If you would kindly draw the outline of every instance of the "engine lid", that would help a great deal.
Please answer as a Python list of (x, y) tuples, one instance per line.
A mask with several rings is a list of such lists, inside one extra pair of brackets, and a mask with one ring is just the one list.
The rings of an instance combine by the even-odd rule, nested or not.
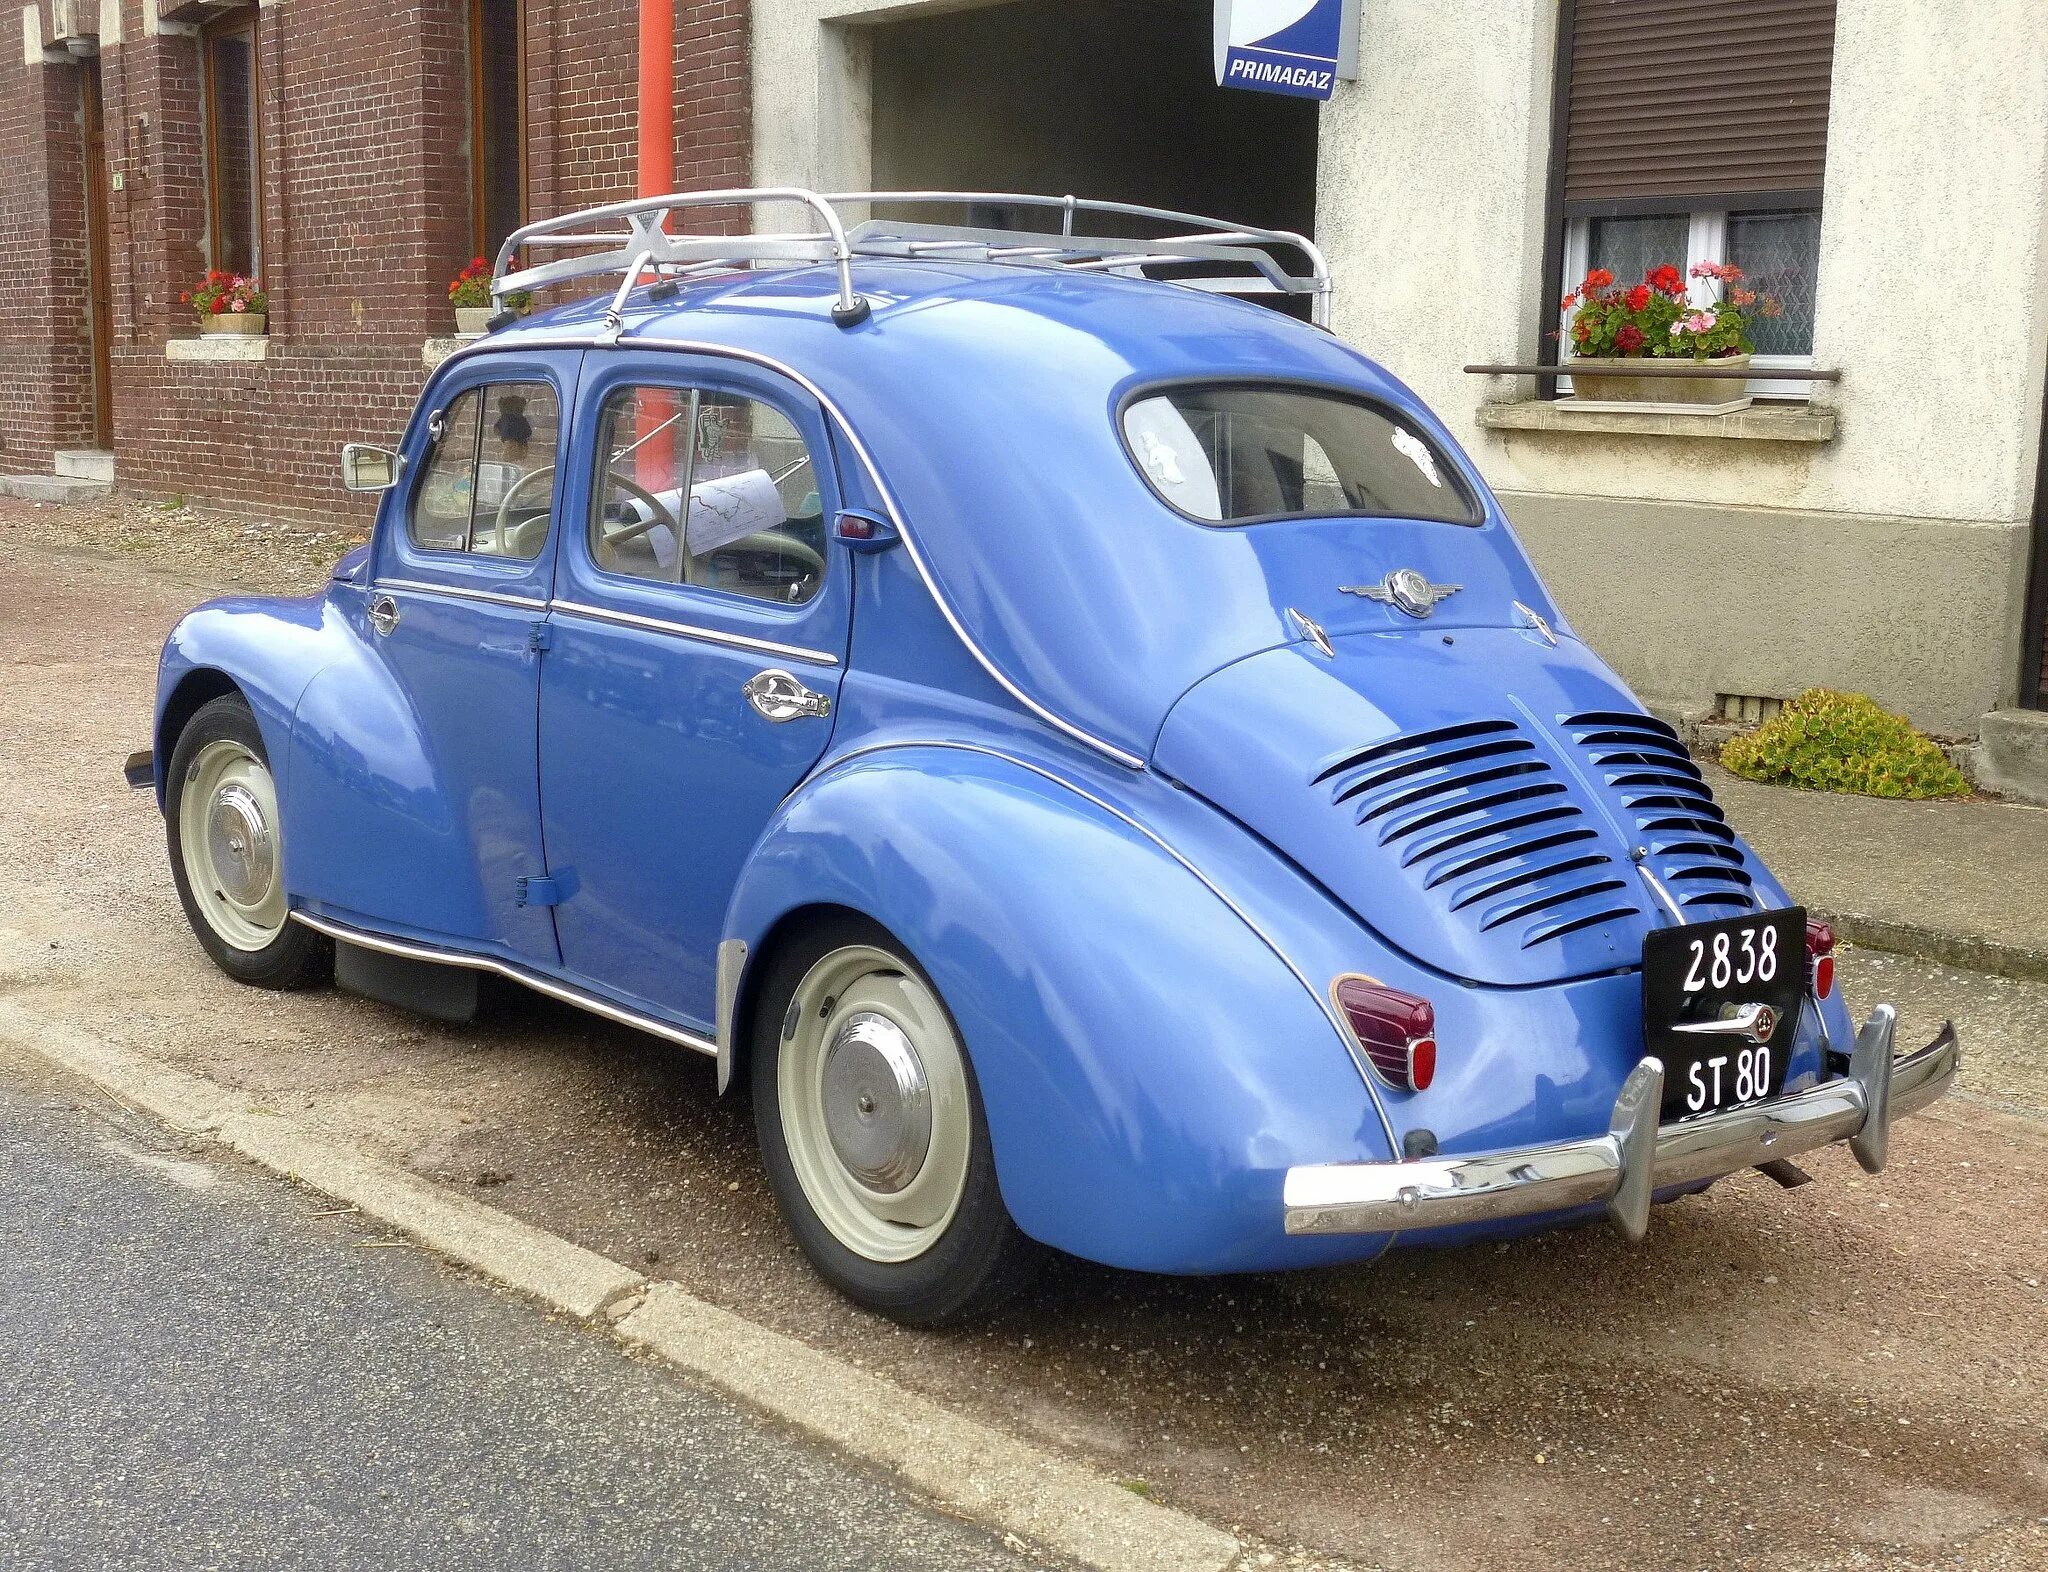
[(1281, 849), (1391, 943), (1427, 965), (1463, 979), (1502, 986), (1546, 983), (1639, 965), (1645, 932), (1672, 921), (1665, 897), (1690, 921), (1756, 909), (1764, 871), (1733, 831), (1673, 730), (1647, 713), (1584, 645), (1534, 629), (1468, 627), (1340, 635), (1326, 657), (1305, 643), (1270, 649), (1211, 674), (1173, 708), (1157, 740), (1153, 763)]

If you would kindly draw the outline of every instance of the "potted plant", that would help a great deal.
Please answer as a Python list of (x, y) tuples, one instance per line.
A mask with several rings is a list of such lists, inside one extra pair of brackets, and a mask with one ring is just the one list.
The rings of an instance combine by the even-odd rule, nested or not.
[[(1748, 406), (1746, 389), (1753, 346), (1747, 330), (1751, 314), (1775, 317), (1783, 312), (1778, 302), (1745, 286), (1739, 267), (1703, 261), (1690, 270), (1698, 289), (1692, 291), (1677, 267), (1667, 264), (1650, 267), (1641, 282), (1622, 286), (1607, 269), (1594, 268), (1561, 305), (1574, 313), (1568, 331), (1572, 355), (1565, 365), (1573, 379), (1572, 404), (1666, 412), (1723, 413)], [(1711, 367), (1715, 376), (1631, 375), (1647, 363), (1675, 366), (1687, 362)]]
[(259, 336), (267, 332), (267, 295), (252, 278), (213, 269), (199, 287), (182, 295), (181, 302), (193, 308), (198, 317), (202, 333)]
[[(492, 269), (486, 259), (477, 256), (450, 282), (448, 294), (455, 313), (458, 335), (477, 336), (487, 331), (490, 320), (496, 314), (491, 295)], [(504, 296), (504, 307), (522, 315), (531, 308), (532, 295), (522, 291)]]

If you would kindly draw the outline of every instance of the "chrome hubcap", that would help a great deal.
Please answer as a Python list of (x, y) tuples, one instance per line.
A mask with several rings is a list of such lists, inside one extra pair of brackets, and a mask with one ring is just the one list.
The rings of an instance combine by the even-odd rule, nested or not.
[(225, 739), (206, 744), (189, 765), (179, 803), (179, 837), (187, 886), (206, 924), (223, 943), (250, 953), (266, 948), (281, 933), (287, 916), (277, 832), (278, 815), (275, 785), (265, 764), (244, 744)]
[(276, 875), (274, 843), (257, 799), (246, 786), (230, 782), (216, 791), (208, 816), (208, 850), (225, 897), (244, 907), (259, 901)]
[(823, 1087), (824, 1116), (831, 1146), (849, 1173), (867, 1188), (889, 1195), (902, 1191), (922, 1168), (930, 1147), (932, 1114), (930, 1092), (922, 1064), (907, 1034), (891, 1020), (874, 1012), (861, 1012), (841, 1025), (826, 1052)]

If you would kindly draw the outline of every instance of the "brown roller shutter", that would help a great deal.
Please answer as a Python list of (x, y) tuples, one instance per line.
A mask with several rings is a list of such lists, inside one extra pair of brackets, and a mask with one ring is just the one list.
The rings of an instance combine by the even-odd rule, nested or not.
[(1834, 0), (1577, 0), (1573, 6), (1563, 194), (1569, 211), (1653, 198), (1687, 199), (1819, 191), (1823, 178), (1835, 7)]

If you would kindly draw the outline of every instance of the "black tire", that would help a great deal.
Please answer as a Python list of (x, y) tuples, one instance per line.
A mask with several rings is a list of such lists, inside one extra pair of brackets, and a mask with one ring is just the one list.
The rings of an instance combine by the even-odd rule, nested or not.
[(866, 1308), (907, 1325), (934, 1326), (982, 1317), (1031, 1283), (1048, 1252), (1017, 1229), (1001, 1197), (980, 1090), (962, 1045), (971, 1132), (964, 1185), (956, 1209), (934, 1242), (910, 1260), (874, 1261), (841, 1242), (811, 1202), (793, 1164), (784, 1125), (779, 1080), (785, 1021), (799, 985), (819, 961), (849, 945), (884, 951), (938, 1003), (957, 1043), (958, 1028), (928, 976), (885, 929), (866, 919), (849, 914), (818, 922), (770, 957), (752, 1015), (750, 1083), (759, 1143), (769, 1183), (784, 1222), (815, 1269), (841, 1293)]
[(332, 977), (333, 951), (331, 940), (300, 924), (285, 921), (273, 939), (259, 948), (243, 947), (218, 930), (201, 902), (195, 899), (181, 826), (186, 788), (192, 784), (199, 757), (211, 743), (238, 743), (267, 771), (267, 753), (250, 707), (238, 693), (215, 698), (200, 708), (180, 733), (166, 775), (165, 814), (170, 863), (180, 903), (199, 942), (219, 968), (239, 983), (274, 990), (302, 989), (324, 983)]

